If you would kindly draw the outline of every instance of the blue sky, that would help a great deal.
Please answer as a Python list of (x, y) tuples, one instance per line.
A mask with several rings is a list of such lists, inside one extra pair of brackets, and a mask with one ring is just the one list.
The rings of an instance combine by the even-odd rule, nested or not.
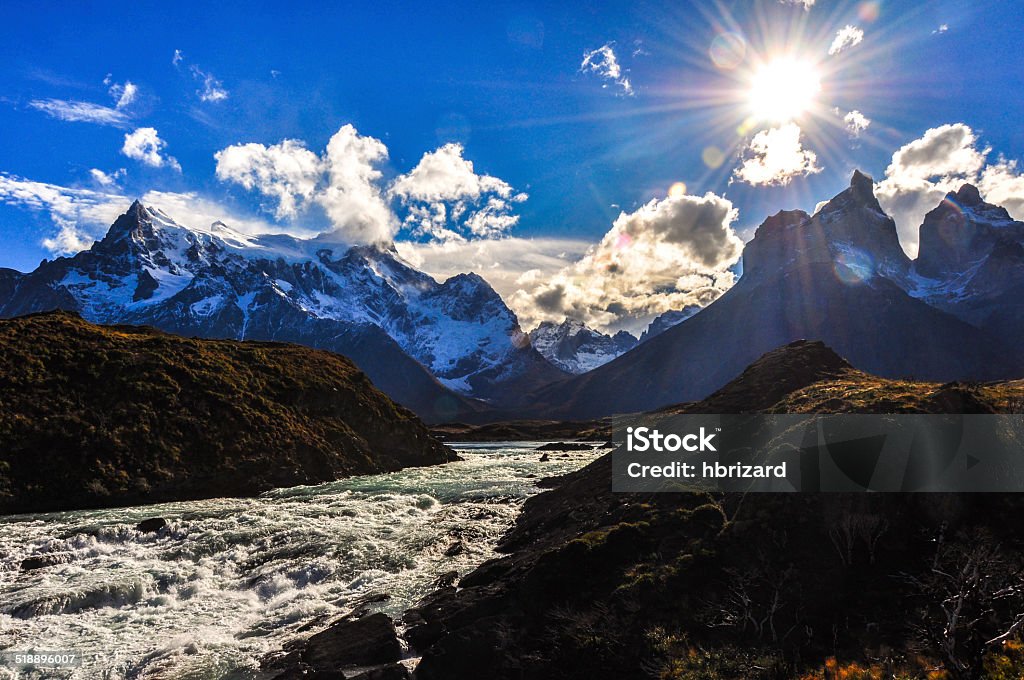
[[(958, 141), (984, 156), (982, 167), (943, 168), (927, 177), (932, 191), (1024, 154), (1024, 71), (1018, 31), (1024, 23), (1024, 5), (1016, 2), (877, 2), (748, 0), (721, 3), (522, 3), (437, 2), (410, 9), (410, 3), (299, 3), (298, 7), (267, 3), (44, 3), (0, 6), (0, 170), (7, 179), (6, 193), (0, 192), (1, 266), (28, 269), (61, 249), (51, 239), (64, 226), (88, 241), (104, 232), (90, 211), (55, 212), (53, 196), (24, 198), (19, 181), (133, 197), (156, 191), (195, 196), (223, 206), (224, 213), (305, 232), (333, 228), (324, 203), (308, 200), (292, 214), (280, 213), (272, 188), (245, 186), (240, 174), (219, 178), (214, 154), (233, 145), (256, 143), (269, 147), (291, 138), (318, 156), (344, 124), (385, 145), (388, 157), (379, 164), (381, 186), (412, 170), (426, 154), (455, 141), (478, 175), (499, 180), (513, 190), (499, 214), (519, 217), (515, 224), (476, 235), (454, 222), (444, 234), (405, 223), (411, 203), (389, 197), (399, 240), (542, 238), (598, 243), (619, 215), (666, 196), (678, 181), (690, 197), (713, 192), (738, 210), (730, 227), (744, 241), (769, 212), (794, 207), (808, 209), (842, 189), (855, 166), (883, 180), (897, 150), (943, 125), (963, 124), (971, 135)], [(758, 64), (784, 53), (813, 66), (821, 83), (812, 105), (793, 121), (752, 119), (748, 94)], [(792, 123), (799, 125), (799, 164), (764, 182), (745, 181), (739, 173), (745, 159), (757, 160), (756, 135)], [(84, 102), (109, 108), (107, 123), (68, 121), (58, 103)], [(726, 49), (725, 68), (708, 54), (716, 37), (727, 31), (743, 40), (742, 56)], [(139, 146), (127, 153), (126, 135), (152, 127), (163, 146)], [(828, 49), (847, 25), (863, 34), (831, 56)], [(854, 110), (871, 124), (852, 135), (842, 118)], [(115, 105), (129, 82), (135, 89), (121, 110)], [(723, 152), (710, 166), (703, 152), (711, 146)], [(610, 72), (603, 47), (615, 56), (620, 72)], [(112, 177), (104, 187), (90, 170)], [(783, 145), (782, 135), (761, 141)]]

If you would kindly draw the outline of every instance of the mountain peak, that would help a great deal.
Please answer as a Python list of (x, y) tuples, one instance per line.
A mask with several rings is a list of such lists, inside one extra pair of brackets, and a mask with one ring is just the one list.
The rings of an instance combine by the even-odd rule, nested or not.
[(804, 211), (799, 210), (780, 210), (776, 213), (766, 218), (762, 224), (757, 228), (757, 235), (764, 237), (781, 232), (790, 227), (797, 226), (811, 217)]
[(874, 181), (872, 177), (856, 169), (851, 177), (850, 186), (848, 190), (850, 197), (860, 204), (881, 212), (883, 212), (874, 193)]
[(849, 186), (829, 201), (811, 216), (801, 210), (781, 211), (767, 218), (755, 232), (755, 237), (746, 246), (743, 257), (744, 276), (740, 280), (747, 279), (747, 283), (765, 273), (774, 273), (815, 263), (834, 264), (851, 252), (872, 274), (898, 275), (909, 267), (909, 261), (900, 245), (895, 223), (882, 209), (874, 194), (874, 179), (858, 170), (852, 174)]
[(150, 219), (150, 213), (140, 200), (138, 198), (134, 200), (130, 206), (122, 216), (130, 218), (136, 222)]
[(973, 185), (969, 183), (965, 183), (954, 195), (958, 203), (964, 206), (974, 206), (979, 205), (983, 202), (979, 190)]
[(857, 169), (855, 169), (851, 177), (850, 186), (852, 188), (864, 189), (865, 188), (873, 190), (874, 182), (873, 178)]
[(550, 362), (564, 371), (574, 374), (580, 374), (601, 366), (637, 345), (637, 338), (625, 331), (619, 331), (614, 336), (589, 328), (581, 320), (566, 316), (562, 322), (544, 321), (529, 333), (529, 337), (535, 349)]
[(144, 242), (154, 236), (151, 213), (146, 208), (137, 198), (127, 210), (115, 220), (102, 240), (98, 242), (99, 250), (112, 254), (130, 249), (130, 244), (134, 242)]
[(964, 184), (955, 192), (951, 192), (933, 209), (926, 214), (919, 231), (919, 254), (915, 264), (918, 273), (929, 278), (941, 278), (964, 273), (986, 258), (997, 248), (1003, 248), (1003, 253), (1010, 253), (1001, 244), (1005, 242), (1024, 243), (1024, 224), (1013, 219), (1004, 207), (987, 203), (982, 198), (978, 189), (972, 184)]

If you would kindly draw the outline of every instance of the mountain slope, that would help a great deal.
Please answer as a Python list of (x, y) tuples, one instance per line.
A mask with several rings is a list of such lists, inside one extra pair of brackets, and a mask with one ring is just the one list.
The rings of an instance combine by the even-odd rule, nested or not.
[[(934, 573), (965, 568), (961, 559), (986, 554), (984, 588), (1005, 583), (996, 580), (1003, 569), (1013, 577), (1014, 599), (956, 630), (956, 657), (961, 661), (1003, 669), (969, 677), (1019, 677), (1024, 668), (1020, 644), (972, 648), (971, 635), (987, 641), (1012, 624), (1024, 602), (1019, 580), (1024, 561), (1024, 525), (1005, 520), (1024, 511), (1021, 494), (806, 494), (612, 493), (610, 454), (580, 471), (543, 482), (554, 489), (528, 500), (513, 529), (498, 548), (507, 555), (484, 564), (453, 587), (437, 591), (406, 615), (406, 637), (423, 657), (416, 678), (454, 680), (476, 678), (483, 667), (494, 680), (526, 678), (608, 679), (631, 678), (801, 678), (936, 677), (936, 669), (951, 664), (939, 637), (927, 637), (925, 631), (948, 624), (942, 602), (948, 592)], [(769, 352), (704, 402), (676, 406), (678, 412), (830, 412), (836, 402), (846, 412), (1005, 412), (1024, 397), (1024, 381), (974, 386), (929, 384), (879, 378), (856, 369), (823, 344), (801, 342)], [(950, 391), (971, 395), (978, 410), (963, 410)], [(964, 611), (976, 611), (973, 593), (963, 601)]]
[(342, 477), (447, 462), (454, 454), (434, 439), (413, 413), (389, 400), (348, 359), (328, 352), (285, 344), (187, 339), (136, 326), (97, 326), (67, 312), (52, 312), (0, 322), (0, 513), (138, 504), (219, 496), (254, 494), (273, 487), (317, 483)]
[(382, 389), (426, 418), (437, 420), (480, 410), (468, 397), (498, 400), (564, 377), (531, 348), (514, 315), (481, 277), (466, 273), (440, 283), (402, 261), (393, 250), (375, 246), (347, 247), (321, 239), (302, 240), (282, 235), (247, 237), (217, 222), (206, 230), (183, 228), (157, 209), (147, 209), (136, 202), (93, 247), (70, 258), (46, 262), (28, 275), (5, 272), (0, 278), (0, 316), (8, 317), (56, 308), (75, 310), (94, 322), (148, 324), (178, 334), (241, 339), (286, 340), (351, 355)]
[(877, 375), (943, 381), (960, 379), (989, 380), (1024, 376), (1024, 357), (1007, 341), (905, 291), (912, 267), (899, 245), (894, 223), (882, 210), (872, 194), (872, 180), (857, 172), (848, 188), (813, 216), (799, 211), (779, 213), (762, 223), (744, 253), (744, 274), (733, 288), (699, 313), (596, 370), (537, 391), (531, 399), (546, 417), (591, 418), (613, 413), (651, 410), (667, 404), (702, 398), (740, 373), (743, 368), (771, 349), (801, 339), (822, 340), (854, 364)]
[(544, 321), (530, 333), (531, 344), (550, 362), (568, 373), (579, 374), (589, 371), (608, 362), (637, 345), (637, 339), (623, 330), (612, 336), (590, 329), (578, 320), (567, 318), (560, 323)]

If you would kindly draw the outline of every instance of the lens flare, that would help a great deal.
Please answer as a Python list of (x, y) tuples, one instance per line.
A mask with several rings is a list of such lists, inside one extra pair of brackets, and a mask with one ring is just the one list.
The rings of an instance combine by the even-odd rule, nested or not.
[(874, 0), (868, 0), (860, 4), (858, 8), (858, 15), (863, 22), (873, 22), (878, 19), (880, 12), (880, 3)]
[(731, 32), (723, 32), (714, 38), (709, 49), (709, 55), (712, 61), (719, 69), (732, 70), (738, 67), (744, 59), (747, 51), (746, 41), (741, 35)]
[(838, 279), (843, 283), (849, 285), (855, 285), (860, 284), (872, 278), (875, 269), (873, 259), (865, 252), (850, 245), (847, 249), (837, 254), (834, 258), (833, 268)]
[(668, 192), (668, 196), (671, 198), (680, 198), (686, 195), (687, 191), (687, 187), (684, 182), (678, 181), (671, 185)]
[(723, 151), (716, 146), (707, 146), (702, 153), (702, 160), (707, 167), (711, 169), (717, 169), (725, 162), (725, 155)]

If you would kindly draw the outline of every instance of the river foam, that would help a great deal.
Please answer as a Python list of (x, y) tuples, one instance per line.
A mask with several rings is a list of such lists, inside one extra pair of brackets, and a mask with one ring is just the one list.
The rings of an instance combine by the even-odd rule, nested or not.
[[(86, 678), (259, 678), (258, 660), (293, 638), (371, 601), (370, 608), (396, 616), (428, 592), (439, 575), (454, 570), (463, 574), (494, 555), (494, 545), (514, 521), (524, 499), (538, 492), (536, 478), (575, 470), (596, 457), (592, 452), (567, 452), (541, 464), (534, 442), (457, 446), (465, 461), (319, 485), (277, 490), (254, 499), (217, 499), (150, 506), (0, 518), (0, 650), (77, 651), (86, 664), (59, 677)], [(166, 517), (169, 525), (159, 533), (142, 534), (133, 527), (149, 517)], [(23, 559), (40, 556), (49, 565), (29, 571), (20, 569)], [(15, 677), (13, 672), (0, 668), (0, 677)]]

